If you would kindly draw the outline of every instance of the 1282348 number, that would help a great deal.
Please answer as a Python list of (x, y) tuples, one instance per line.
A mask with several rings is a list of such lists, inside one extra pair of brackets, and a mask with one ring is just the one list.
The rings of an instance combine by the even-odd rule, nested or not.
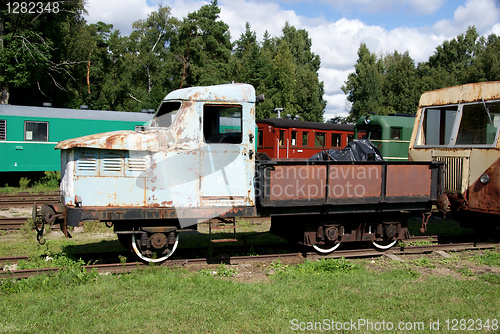
[(7, 2), (7, 7), (8, 13), (17, 14), (30, 14), (51, 13), (59, 13), (60, 9), (59, 6), (59, 2), (55, 1), (53, 2)]
[(481, 331), (488, 330), (497, 331), (499, 328), (499, 323), (498, 319), (488, 319), (484, 320), (478, 319), (447, 319), (445, 322), (446, 326), (446, 330), (450, 331)]

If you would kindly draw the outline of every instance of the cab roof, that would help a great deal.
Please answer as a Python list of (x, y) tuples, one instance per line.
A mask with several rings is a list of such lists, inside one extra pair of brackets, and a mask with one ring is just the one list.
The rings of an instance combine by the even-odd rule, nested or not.
[(209, 86), (191, 87), (173, 91), (166, 96), (163, 101), (176, 100), (207, 101), (208, 102), (246, 102), (255, 103), (256, 100), (254, 87), (248, 84), (236, 83), (228, 84)]

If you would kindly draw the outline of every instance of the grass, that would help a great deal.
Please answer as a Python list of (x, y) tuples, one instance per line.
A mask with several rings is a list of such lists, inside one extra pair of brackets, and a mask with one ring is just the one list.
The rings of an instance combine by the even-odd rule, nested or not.
[[(60, 172), (50, 171), (47, 171), (42, 174), (44, 175), (29, 176), (31, 177), (24, 176), (10, 180), (0, 188), (0, 193), (6, 193), (29, 192), (45, 192), (58, 191), (60, 182)], [(16, 186), (12, 186), (13, 183)]]
[(325, 324), (324, 319), (345, 322), (367, 319), (373, 322), (411, 323), (423, 322), (428, 330), (429, 321), (440, 320), (441, 326), (446, 319), (495, 319), (498, 315), (499, 287), (486, 281), (467, 279), (458, 280), (450, 277), (423, 277), (405, 269), (370, 271), (363, 264), (342, 260), (323, 260), (287, 267), (278, 273), (272, 274), (267, 281), (243, 283), (222, 274), (223, 279), (202, 273), (191, 273), (181, 270), (152, 267), (132, 274), (100, 276), (92, 273), (83, 274), (74, 269), (50, 278), (42, 276), (24, 281), (21, 288), (0, 292), (0, 330), (7, 332), (35, 332), (48, 333), (62, 330), (66, 333), (124, 332), (155, 333), (293, 333), (293, 324), (321, 322)]
[[(44, 246), (37, 245), (33, 231), (10, 232), (0, 237), (0, 256), (15, 255), (32, 255), (33, 259), (25, 263), (20, 262), (21, 267), (44, 266), (47, 255), (53, 264), (66, 267), (64, 271), (51, 275), (43, 275), (23, 280), (8, 279), (0, 284), (0, 332), (14, 332), (117, 333), (289, 333), (304, 332), (295, 327), (321, 326), (326, 332), (328, 324), (367, 321), (378, 323), (384, 322), (425, 325), (423, 332), (431, 333), (429, 322), (440, 322), (440, 332), (456, 333), (443, 327), (446, 319), (498, 319), (500, 294), (500, 254), (497, 249), (480, 252), (455, 253), (449, 258), (420, 256), (404, 262), (391, 261), (385, 258), (367, 260), (323, 259), (294, 265), (277, 260), (269, 264), (252, 264), (264, 273), (258, 279), (242, 280), (242, 266), (217, 265), (197, 272), (151, 266), (135, 273), (115, 275), (101, 275), (81, 269), (83, 261), (74, 258), (72, 254), (88, 250), (99, 252), (113, 249), (122, 250), (111, 230), (103, 228), (101, 224), (91, 223), (84, 227), (84, 233), (75, 233), (75, 239), (64, 239), (60, 232), (52, 232)], [(208, 236), (204, 233), (193, 232), (180, 236), (199, 246), (204, 246)], [(437, 275), (435, 270), (448, 267), (454, 275)], [(239, 221), (250, 235), (252, 228), (266, 228)], [(361, 333), (376, 332), (365, 327), (356, 331)], [(396, 332), (416, 332), (410, 329)], [(120, 262), (127, 261), (122, 255)]]

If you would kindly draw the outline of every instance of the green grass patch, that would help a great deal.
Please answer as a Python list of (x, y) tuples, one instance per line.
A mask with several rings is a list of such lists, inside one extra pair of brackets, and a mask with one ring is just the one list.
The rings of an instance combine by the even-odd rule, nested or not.
[[(294, 333), (293, 324), (322, 322), (327, 319), (339, 322), (347, 322), (365, 319), (375, 322), (423, 322), (429, 332), (428, 322), (440, 320), (442, 326), (445, 319), (495, 319), (498, 315), (499, 288), (484, 280), (459, 280), (448, 277), (428, 277), (423, 279), (406, 270), (369, 271), (361, 265), (344, 260), (324, 260), (286, 267), (283, 274), (272, 275), (267, 282), (241, 283), (233, 279), (221, 279), (212, 275), (153, 267), (130, 274), (101, 276), (94, 273), (82, 273), (75, 269), (52, 276), (41, 276), (27, 280), (4, 283), (0, 296), (0, 330), (8, 332), (56, 332), (64, 328), (65, 333), (97, 332), (178, 333)], [(363, 329), (359, 332), (375, 332)]]
[(476, 255), (472, 258), (479, 263), (484, 264), (490, 266), (500, 266), (500, 253), (498, 250), (494, 249), (487, 249), (481, 254)]
[[(60, 186), (60, 171), (47, 171), (40, 175), (30, 177), (24, 176), (11, 180), (6, 184), (0, 187), (0, 193), (32, 192), (45, 192), (58, 191)], [(12, 186), (13, 183), (16, 186)]]

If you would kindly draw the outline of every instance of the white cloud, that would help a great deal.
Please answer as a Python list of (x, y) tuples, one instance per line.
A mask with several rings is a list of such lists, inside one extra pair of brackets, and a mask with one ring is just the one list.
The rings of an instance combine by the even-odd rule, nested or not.
[[(412, 27), (401, 27), (390, 30), (383, 27), (383, 21), (380, 25), (368, 25), (359, 20), (342, 18), (335, 21), (326, 21), (319, 12), (316, 19), (307, 18), (296, 12), (283, 10), (278, 3), (261, 0), (220, 0), (218, 4), (221, 9), (220, 19), (229, 25), (232, 39), (237, 40), (244, 31), (246, 22), (251, 23), (251, 29), (256, 32), (258, 40), (262, 40), (263, 33), (267, 30), (271, 36), (281, 36), (284, 25), (288, 22), (298, 29), (306, 29), (312, 41), (312, 51), (321, 57), (320, 80), (324, 81), (326, 108), (325, 119), (345, 114), (347, 102), (340, 88), (347, 79), (348, 74), (352, 72), (357, 59), (357, 52), (361, 43), (366, 43), (371, 52), (381, 55), (387, 53), (408, 51), (416, 63), (426, 61), (434, 52), (436, 47), (445, 41), (465, 32), (468, 26), (475, 25), (480, 35), (494, 33), (500, 36), (500, 10), (497, 5), (498, 0), (467, 0), (464, 5), (456, 8), (452, 19), (439, 21), (430, 26)], [(130, 33), (132, 21), (146, 18), (149, 13), (157, 8), (144, 0), (89, 0), (86, 8), (89, 12), (88, 21), (92, 23), (99, 21), (111, 23), (125, 35)], [(360, 10), (381, 11), (388, 8), (393, 12), (401, 8), (414, 10), (420, 14), (428, 14), (436, 12), (443, 4), (443, 0), (318, 0), (338, 9), (344, 6)], [(169, 6), (172, 10), (172, 15), (180, 19), (186, 17), (188, 13), (196, 11), (204, 4), (208, 4), (209, 0), (160, 0), (163, 6)], [(305, 5), (310, 4), (304, 0)]]
[(447, 35), (452, 37), (465, 32), (468, 27), (474, 25), (480, 35), (491, 32), (491, 27), (500, 21), (500, 9), (498, 5), (498, 0), (467, 0), (464, 6), (459, 6), (454, 13), (453, 19), (449, 20), (441, 20), (434, 24), (433, 29)]
[(109, 24), (113, 24), (114, 29), (118, 29), (124, 35), (128, 35), (132, 30), (132, 23), (137, 20), (146, 18), (148, 14), (157, 9), (156, 6), (149, 6), (146, 0), (108, 0), (104, 1), (100, 0), (88, 0), (85, 8), (89, 14), (86, 17), (87, 22), (94, 23), (101, 21)]

